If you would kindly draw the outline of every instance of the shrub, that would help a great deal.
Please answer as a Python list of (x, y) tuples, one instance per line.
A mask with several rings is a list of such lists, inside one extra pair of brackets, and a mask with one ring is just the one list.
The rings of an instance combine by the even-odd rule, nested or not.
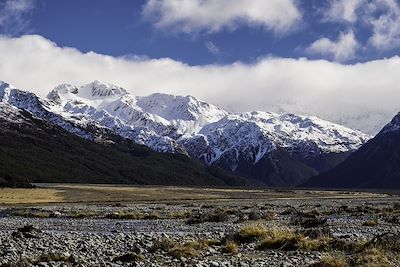
[(263, 217), (262, 216), (260, 212), (256, 210), (252, 210), (248, 215), (248, 219), (251, 220), (259, 220)]
[(226, 212), (220, 211), (214, 211), (212, 212), (200, 212), (193, 214), (192, 215), (187, 222), (189, 224), (195, 224), (207, 222), (224, 222), (229, 220), (229, 216)]

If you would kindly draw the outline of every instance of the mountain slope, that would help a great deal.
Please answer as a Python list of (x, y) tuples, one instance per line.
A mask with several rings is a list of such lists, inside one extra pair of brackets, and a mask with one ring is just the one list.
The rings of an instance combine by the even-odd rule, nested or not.
[(112, 134), (149, 147), (155, 151), (187, 155), (195, 159), (199, 159), (209, 166), (216, 166), (250, 179), (255, 179), (264, 184), (275, 186), (294, 186), (302, 183), (321, 172), (334, 167), (365, 142), (370, 137), (359, 132), (312, 117), (298, 116), (291, 114), (279, 114), (268, 112), (249, 112), (236, 114), (228, 112), (190, 96), (176, 96), (158, 93), (148, 96), (137, 96), (130, 94), (123, 88), (111, 84), (96, 81), (80, 87), (64, 84), (55, 87), (44, 100), (31, 93), (19, 90), (7, 84), (0, 85), (0, 101), (29, 112), (35, 117), (56, 125), (71, 133), (92, 141), (104, 135)]
[(23, 186), (33, 182), (62, 182), (85, 183), (118, 183), (141, 184), (190, 185), (245, 185), (244, 181), (223, 171), (216, 168), (208, 167), (181, 154), (172, 154), (155, 152), (144, 146), (137, 145), (131, 141), (112, 134), (98, 138), (93, 141), (84, 139), (66, 131), (58, 126), (35, 117), (31, 113), (16, 108), (6, 103), (0, 103), (0, 185)]
[(335, 168), (312, 179), (304, 185), (307, 186), (329, 187), (346, 188), (381, 188), (400, 189), (400, 113), (393, 118), (393, 120), (385, 126), (377, 136), (370, 140), (358, 150), (352, 154), (349, 158)]
[(219, 121), (205, 126), (195, 138), (191, 137), (182, 140), (183, 146), (188, 150), (189, 154), (199, 158), (211, 165), (216, 165), (233, 171), (243, 176), (257, 179), (268, 185), (277, 186), (292, 186), (297, 185), (340, 162), (347, 157), (350, 151), (354, 150), (364, 142), (365, 136), (347, 128), (312, 117), (297, 116), (292, 114), (281, 115), (269, 112), (251, 112), (239, 114), (230, 114)]

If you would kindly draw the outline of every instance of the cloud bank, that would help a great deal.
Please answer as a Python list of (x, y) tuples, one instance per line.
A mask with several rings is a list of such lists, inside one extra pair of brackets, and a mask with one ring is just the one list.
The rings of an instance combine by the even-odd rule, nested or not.
[(301, 18), (300, 12), (296, 5), (294, 0), (213, 0), (148, 0), (143, 8), (142, 15), (148, 20), (153, 22), (156, 28), (163, 29), (168, 29), (178, 33), (192, 33), (205, 32), (209, 33), (216, 32), (226, 29), (233, 30), (241, 24), (262, 27), (267, 30), (282, 33), (287, 31), (295, 25)]
[(184, 95), (192, 95), (232, 111), (244, 111), (257, 110), (300, 113), (319, 116), (367, 132), (374, 133), (394, 115), (400, 108), (398, 101), (400, 94), (399, 86), (400, 82), (400, 58), (396, 56), (392, 58), (351, 65), (347, 65), (321, 60), (293, 59), (265, 57), (252, 64), (237, 63), (226, 65), (191, 66), (168, 58), (157, 59), (135, 58), (117, 58), (91, 52), (83, 53), (73, 48), (59, 47), (54, 43), (38, 35), (26, 35), (18, 38), (0, 37), (0, 79), (10, 83), (22, 89), (30, 90), (44, 97), (55, 86), (61, 83), (81, 85), (97, 79), (117, 84), (137, 95), (145, 95), (156, 92)]

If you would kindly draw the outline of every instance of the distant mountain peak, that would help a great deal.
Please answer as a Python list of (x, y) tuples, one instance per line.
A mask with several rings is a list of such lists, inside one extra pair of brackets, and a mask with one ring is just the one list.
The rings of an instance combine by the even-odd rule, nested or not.
[(48, 99), (58, 104), (61, 104), (62, 100), (61, 97), (67, 94), (76, 94), (78, 93), (78, 89), (76, 86), (68, 84), (61, 84), (57, 86), (54, 89), (48, 93), (47, 98)]
[(379, 134), (384, 134), (394, 132), (400, 131), (400, 111), (382, 130)]
[(98, 80), (96, 80), (92, 82), (79, 88), (79, 95), (89, 97), (100, 97), (98, 98), (104, 97), (117, 96), (122, 95), (127, 93), (127, 91), (121, 87), (117, 86), (113, 84), (102, 82)]

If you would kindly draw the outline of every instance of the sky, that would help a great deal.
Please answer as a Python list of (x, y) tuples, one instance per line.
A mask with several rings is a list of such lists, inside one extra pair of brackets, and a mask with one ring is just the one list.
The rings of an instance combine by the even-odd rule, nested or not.
[(373, 135), (400, 110), (398, 100), (400, 96), (400, 0), (164, 0), (92, 0), (82, 1), (60, 0), (0, 0), (0, 79), (16, 86), (44, 96), (55, 86), (61, 83), (81, 85), (96, 79), (117, 84), (138, 95), (145, 95), (156, 92), (195, 96), (229, 110), (238, 112), (256, 110), (297, 113), (318, 116)]

